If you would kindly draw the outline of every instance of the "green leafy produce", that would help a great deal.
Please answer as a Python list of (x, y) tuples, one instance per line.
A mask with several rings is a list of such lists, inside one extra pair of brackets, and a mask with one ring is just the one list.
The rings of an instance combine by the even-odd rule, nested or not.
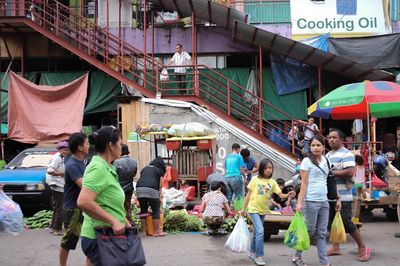
[(132, 221), (136, 226), (139, 231), (141, 231), (141, 227), (142, 227), (140, 218), (139, 218), (138, 214), (140, 211), (140, 209), (134, 205), (131, 205), (131, 210), (130, 208), (131, 213)]
[(166, 231), (173, 232), (179, 232), (186, 231), (184, 232), (195, 231), (201, 231), (205, 230), (205, 225), (203, 221), (196, 216), (192, 215), (190, 215), (185, 211), (187, 210), (172, 210), (165, 214), (164, 219), (164, 228)]
[(185, 231), (191, 232), (195, 232), (202, 231), (204, 228), (204, 224), (203, 220), (200, 219), (196, 216), (191, 215), (187, 215), (187, 218), (185, 226)]
[(164, 230), (172, 232), (176, 232), (185, 231), (186, 227), (186, 223), (188, 214), (187, 214), (186, 210), (173, 210), (175, 211), (171, 211), (165, 216), (164, 221)]

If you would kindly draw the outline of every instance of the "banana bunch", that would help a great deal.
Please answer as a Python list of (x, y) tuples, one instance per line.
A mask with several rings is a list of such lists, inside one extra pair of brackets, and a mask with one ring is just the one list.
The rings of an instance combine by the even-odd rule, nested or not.
[(49, 210), (50, 211), (44, 210), (43, 210), (36, 213), (31, 217), (27, 218), (24, 218), (24, 222), (25, 226), (30, 228), (32, 229), (45, 228), (49, 226), (51, 222), (53, 213), (53, 211)]

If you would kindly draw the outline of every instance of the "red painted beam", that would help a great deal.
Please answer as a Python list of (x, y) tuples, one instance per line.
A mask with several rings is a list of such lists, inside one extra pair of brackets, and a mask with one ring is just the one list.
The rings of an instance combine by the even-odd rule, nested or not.
[(109, 75), (122, 82), (127, 84), (140, 91), (145, 97), (154, 98), (155, 96), (154, 94), (139, 85), (118, 72), (113, 70), (105, 64), (90, 56), (84, 52), (80, 50), (61, 38), (58, 37), (36, 23), (26, 18), (13, 18), (10, 17), (6, 18), (0, 18), (0, 23), (23, 23), (30, 27), (41, 34), (77, 56), (81, 58)]

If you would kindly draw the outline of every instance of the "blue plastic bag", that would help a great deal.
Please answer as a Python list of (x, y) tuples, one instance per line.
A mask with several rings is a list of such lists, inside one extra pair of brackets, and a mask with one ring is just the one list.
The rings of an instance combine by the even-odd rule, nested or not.
[(13, 201), (0, 189), (0, 228), (5, 231), (14, 235), (16, 235), (23, 231), (24, 226), (23, 223), (23, 215), (19, 205)]

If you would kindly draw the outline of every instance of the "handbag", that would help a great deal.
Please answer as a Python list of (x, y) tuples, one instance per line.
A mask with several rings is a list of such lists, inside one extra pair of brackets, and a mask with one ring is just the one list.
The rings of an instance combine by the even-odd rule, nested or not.
[(138, 231), (136, 227), (126, 227), (124, 235), (113, 235), (113, 231), (111, 227), (95, 227), (96, 237), (98, 248), (101, 265), (108, 266), (141, 266), (146, 264), (145, 256), (140, 237)]
[[(332, 172), (331, 171), (331, 167), (329, 163), (329, 160), (324, 156), (327, 162), (329, 171), (328, 170), (327, 179), (327, 196), (328, 200), (337, 200), (338, 196), (337, 191), (337, 186), (335, 178)], [(325, 175), (326, 173), (321, 167), (317, 165), (318, 169), (319, 168)]]

